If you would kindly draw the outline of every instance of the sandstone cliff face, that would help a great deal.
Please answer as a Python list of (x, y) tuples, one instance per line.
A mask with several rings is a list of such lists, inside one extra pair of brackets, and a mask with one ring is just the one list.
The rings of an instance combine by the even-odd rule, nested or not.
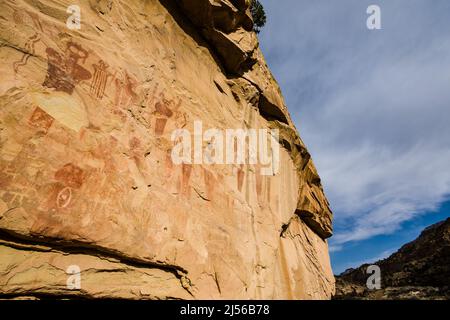
[[(332, 234), (331, 213), (314, 165), (290, 118), (279, 88), (272, 76), (259, 49), (246, 0), (199, 0), (157, 1), (93, 0), (81, 2), (81, 30), (72, 30), (66, 27), (68, 1), (1, 1), (0, 8), (0, 53), (2, 78), (0, 88), (0, 295), (9, 297), (32, 296), (54, 296), (143, 299), (327, 299), (334, 293), (334, 278), (331, 270), (326, 239)], [(279, 130), (280, 160), (279, 171), (272, 175), (261, 175), (259, 165), (176, 164), (171, 160), (172, 133), (181, 127), (193, 132), (195, 120), (210, 128), (270, 128)], [(81, 286), (75, 289), (67, 286), (69, 266), (79, 266)]]
[(368, 265), (363, 265), (356, 269), (351, 269), (337, 277), (335, 299), (450, 299), (450, 218), (425, 229), (417, 239), (405, 245), (392, 255), (386, 259), (373, 263), (380, 267), (381, 275), (381, 288), (377, 290), (367, 290), (366, 283), (367, 276), (366, 271)]

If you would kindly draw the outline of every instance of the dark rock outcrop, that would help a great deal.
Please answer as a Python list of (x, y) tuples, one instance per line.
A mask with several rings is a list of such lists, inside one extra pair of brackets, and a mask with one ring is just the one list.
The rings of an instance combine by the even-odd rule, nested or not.
[(380, 267), (381, 273), (381, 290), (369, 290), (366, 286), (366, 281), (369, 276), (366, 272), (368, 264), (363, 265), (355, 269), (349, 269), (336, 278), (336, 292), (335, 299), (450, 299), (450, 217), (448, 219), (424, 229), (420, 236), (415, 240), (405, 245), (388, 258), (374, 263)]

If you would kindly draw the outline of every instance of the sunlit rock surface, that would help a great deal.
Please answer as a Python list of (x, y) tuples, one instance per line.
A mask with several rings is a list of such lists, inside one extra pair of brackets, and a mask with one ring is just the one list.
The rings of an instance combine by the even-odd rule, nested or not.
[[(4, 297), (38, 297), (47, 296), (144, 299), (328, 299), (334, 291), (334, 279), (330, 265), (326, 239), (332, 235), (331, 213), (314, 165), (290, 118), (279, 88), (272, 76), (260, 51), (248, 8), (249, 1), (203, 0), (155, 1), (93, 0), (81, 2), (81, 30), (71, 30), (66, 26), (68, 1), (17, 1), (0, 2), (0, 54), (2, 79), (0, 83), (0, 295)], [(184, 128), (193, 133), (195, 121), (201, 121), (205, 128), (279, 129), (280, 168), (275, 175), (261, 175), (261, 165), (174, 164), (171, 157), (173, 130)], [(67, 283), (69, 266), (78, 266), (80, 270), (80, 288), (71, 288)]]

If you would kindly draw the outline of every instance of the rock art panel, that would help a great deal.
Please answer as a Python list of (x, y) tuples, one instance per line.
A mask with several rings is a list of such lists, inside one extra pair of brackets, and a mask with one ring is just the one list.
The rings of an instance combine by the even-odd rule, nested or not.
[[(167, 1), (92, 1), (80, 4), (83, 15), (81, 31), (65, 29), (64, 4), (47, 0), (38, 3), (18, 0), (0, 3), (0, 12), (6, 12), (0, 22), (1, 57), (7, 61), (0, 102), (0, 297), (42, 296), (96, 298), (161, 299), (329, 299), (334, 291), (334, 279), (329, 262), (327, 239), (331, 234), (331, 212), (313, 163), (291, 120), (278, 86), (267, 68), (252, 30), (246, 1), (180, 1), (181, 7)], [(273, 143), (280, 147), (279, 172), (266, 176), (261, 174), (262, 164), (174, 163), (171, 153), (175, 142), (170, 138), (176, 129), (185, 129), (193, 137), (196, 122), (201, 122), (205, 130), (213, 128), (222, 133), (229, 129), (279, 129), (280, 137)], [(81, 290), (68, 289), (66, 269), (71, 265), (80, 266)], [(202, 151), (208, 146), (203, 140)]]

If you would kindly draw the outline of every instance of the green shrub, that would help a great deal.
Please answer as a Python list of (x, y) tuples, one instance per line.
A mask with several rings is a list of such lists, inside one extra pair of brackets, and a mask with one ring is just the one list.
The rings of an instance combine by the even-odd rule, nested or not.
[(251, 8), (251, 12), (254, 23), (254, 32), (259, 33), (264, 25), (265, 25), (267, 19), (263, 5), (257, 0), (252, 0), (250, 10)]

